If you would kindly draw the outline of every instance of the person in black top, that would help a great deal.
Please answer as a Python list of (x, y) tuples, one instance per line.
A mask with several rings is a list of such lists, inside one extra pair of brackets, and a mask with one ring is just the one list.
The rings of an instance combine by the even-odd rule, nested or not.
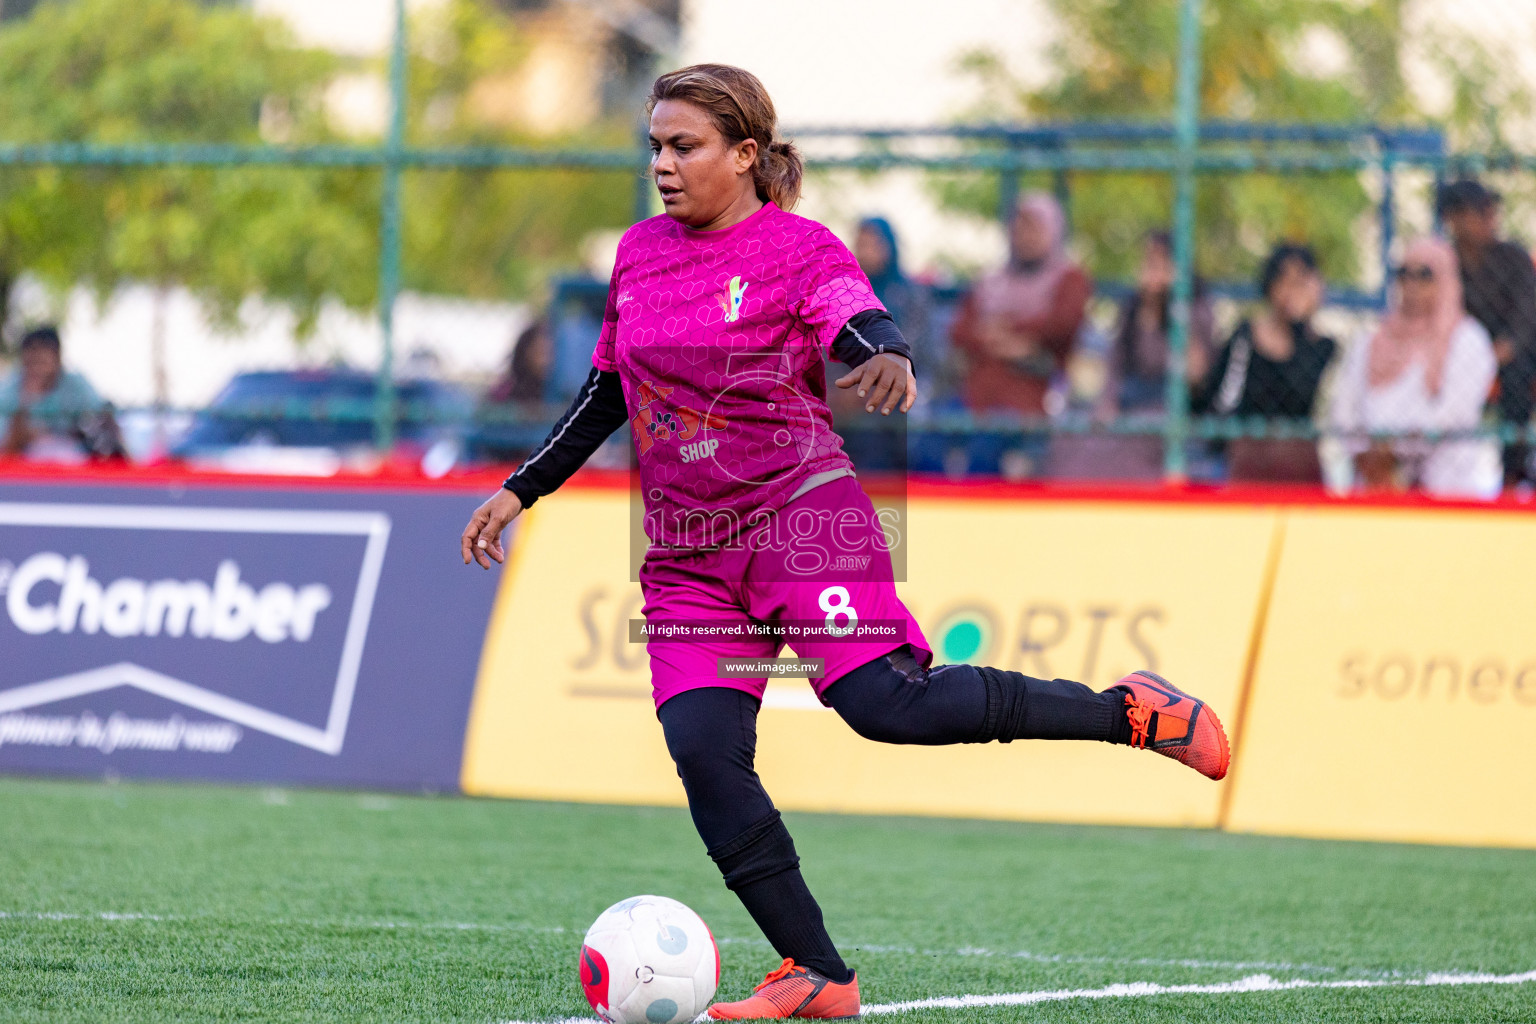
[[(1452, 235), (1460, 264), (1465, 308), (1490, 334), (1499, 364), (1497, 410), (1501, 421), (1521, 428), (1528, 426), (1536, 400), (1532, 390), (1536, 382), (1536, 269), (1528, 252), (1516, 243), (1499, 239), (1500, 196), (1477, 180), (1465, 179), (1444, 185), (1437, 196), (1437, 210)], [(1510, 486), (1527, 476), (1528, 445), (1516, 442), (1505, 449), (1505, 480)]]
[[(1240, 323), (1218, 356), (1205, 383), (1192, 405), (1196, 412), (1243, 418), (1310, 420), (1323, 376), (1339, 347), (1333, 339), (1317, 333), (1310, 322), (1322, 303), (1323, 283), (1313, 251), (1306, 246), (1282, 242), (1273, 249), (1263, 265), (1258, 283), (1263, 302), (1254, 314)], [(1241, 439), (1228, 444), (1229, 478), (1235, 481), (1321, 483), (1321, 469), (1314, 442), (1300, 439)]]

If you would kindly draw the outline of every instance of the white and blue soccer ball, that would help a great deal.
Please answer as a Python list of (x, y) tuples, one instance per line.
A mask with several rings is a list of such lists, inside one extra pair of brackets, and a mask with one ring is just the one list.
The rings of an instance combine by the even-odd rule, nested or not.
[(584, 993), (598, 1016), (612, 1024), (674, 1024), (694, 1019), (707, 1008), (718, 988), (720, 960), (717, 946), (706, 923), (686, 905), (667, 897), (640, 895), (618, 902), (603, 912), (586, 932), (581, 952), (580, 977)]

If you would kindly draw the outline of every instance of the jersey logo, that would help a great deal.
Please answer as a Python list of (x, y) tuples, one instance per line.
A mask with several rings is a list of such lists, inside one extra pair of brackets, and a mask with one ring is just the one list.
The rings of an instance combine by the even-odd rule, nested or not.
[(740, 317), (744, 299), (749, 283), (745, 281), (738, 275), (732, 277), (726, 289), (717, 296), (717, 300), (724, 312), (724, 320), (729, 323), (738, 321)]
[[(701, 429), (723, 430), (728, 424), (726, 418), (715, 413), (702, 413), (687, 407), (668, 408), (667, 400), (675, 388), (668, 386), (657, 386), (650, 381), (644, 381), (638, 388), (638, 407), (632, 421), (639, 453), (644, 454), (657, 442), (671, 442), (674, 438), (690, 442)], [(702, 446), (688, 445), (683, 461), (692, 461), (712, 454), (718, 445), (716, 441)]]

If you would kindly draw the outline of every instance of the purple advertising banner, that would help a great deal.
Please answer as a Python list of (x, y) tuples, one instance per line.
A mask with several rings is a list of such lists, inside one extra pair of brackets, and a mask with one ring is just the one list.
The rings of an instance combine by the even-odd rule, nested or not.
[(0, 479), (0, 772), (197, 778), (443, 791), (457, 790), (467, 718), (498, 576), (462, 566), (456, 540), (480, 496), (465, 490), (218, 486), (175, 480), (162, 485), (24, 482)]

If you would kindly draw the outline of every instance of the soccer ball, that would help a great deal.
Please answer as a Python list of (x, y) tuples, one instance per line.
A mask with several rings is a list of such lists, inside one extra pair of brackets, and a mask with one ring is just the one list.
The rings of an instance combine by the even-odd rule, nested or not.
[(670, 1024), (692, 1020), (705, 1009), (717, 990), (720, 968), (719, 950), (707, 925), (694, 911), (674, 899), (644, 894), (624, 900), (606, 909), (587, 931), (580, 954), (580, 977), (585, 995), (600, 1018), (613, 1024)]

